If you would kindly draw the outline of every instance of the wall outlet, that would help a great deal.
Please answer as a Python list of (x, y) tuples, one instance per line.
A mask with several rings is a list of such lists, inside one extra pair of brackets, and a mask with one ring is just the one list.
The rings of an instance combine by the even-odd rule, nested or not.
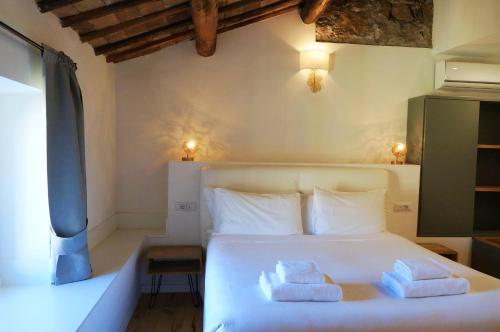
[(197, 203), (195, 202), (176, 202), (175, 205), (175, 210), (178, 211), (196, 211), (197, 209)]
[(409, 212), (412, 210), (411, 207), (411, 203), (407, 202), (398, 202), (393, 204), (393, 212)]

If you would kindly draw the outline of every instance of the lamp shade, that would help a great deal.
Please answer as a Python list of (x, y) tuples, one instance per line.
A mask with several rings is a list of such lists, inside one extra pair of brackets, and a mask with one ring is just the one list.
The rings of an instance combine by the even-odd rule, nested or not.
[(326, 51), (314, 49), (310, 50), (304, 50), (300, 52), (300, 69), (326, 70), (327, 72), (329, 69), (329, 59), (330, 55)]

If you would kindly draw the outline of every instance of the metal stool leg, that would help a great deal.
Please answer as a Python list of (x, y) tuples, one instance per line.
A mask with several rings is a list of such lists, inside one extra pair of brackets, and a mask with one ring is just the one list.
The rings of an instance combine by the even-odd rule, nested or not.
[(192, 302), (195, 307), (198, 307), (201, 303), (199, 291), (198, 275), (195, 275), (195, 284), (194, 282), (191, 274), (187, 274)]
[(158, 280), (156, 275), (152, 275), (152, 282), (150, 291), (150, 295), (149, 308), (153, 308), (156, 302), (157, 297), (160, 291), (162, 280), (163, 275), (159, 275)]
[(151, 275), (151, 279), (150, 295), (148, 308), (152, 308), (153, 306), (154, 293), (156, 280), (156, 275)]
[(193, 305), (195, 305), (194, 289), (192, 277), (189, 273), (187, 276), (189, 285), (191, 298)]
[(199, 279), (198, 274), (195, 275), (196, 287), (196, 292), (197, 304), (197, 308), (202, 302), (201, 295), (199, 291)]

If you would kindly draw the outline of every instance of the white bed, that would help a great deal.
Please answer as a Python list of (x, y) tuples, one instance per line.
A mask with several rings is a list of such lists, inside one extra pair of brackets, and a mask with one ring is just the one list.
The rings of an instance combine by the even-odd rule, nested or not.
[[(447, 260), (401, 237), (386, 232), (373, 235), (358, 236), (306, 235), (276, 236), (214, 235), (208, 246), (205, 282), (204, 331), (413, 331), (417, 330), (438, 331), (500, 331), (500, 280)], [(261, 192), (292, 190), (310, 192), (315, 185), (344, 190), (355, 190), (387, 188), (390, 174), (386, 171), (314, 166), (254, 166), (212, 167), (202, 172), (202, 187), (220, 187)], [(274, 302), (266, 300), (258, 284), (258, 278), (261, 271), (272, 271), (278, 259), (296, 259), (315, 260), (321, 269), (343, 287), (344, 299), (339, 302)], [(380, 286), (381, 273), (392, 269), (395, 258), (413, 258), (430, 256), (450, 266), (454, 274), (465, 277), (471, 282), (471, 291), (464, 295), (414, 299), (400, 299)], [(211, 227), (211, 221), (202, 200), (200, 214), (203, 233)]]

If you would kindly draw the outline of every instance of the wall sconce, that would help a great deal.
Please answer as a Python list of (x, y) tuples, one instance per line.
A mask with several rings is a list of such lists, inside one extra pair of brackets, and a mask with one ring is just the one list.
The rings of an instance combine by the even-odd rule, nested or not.
[(321, 82), (322, 78), (319, 72), (323, 71), (328, 72), (330, 64), (329, 63), (330, 58), (330, 54), (323, 50), (318, 50), (315, 49), (311, 50), (304, 50), (300, 52), (300, 70), (306, 69), (311, 71), (308, 78), (307, 83), (313, 93), (317, 92), (321, 90)]
[(391, 161), (391, 164), (404, 164), (405, 162), (405, 157), (407, 152), (407, 148), (406, 144), (402, 143), (394, 143), (393, 145), (392, 143), (391, 151), (393, 155), (397, 158), (393, 161)]
[(186, 156), (182, 157), (182, 161), (194, 161), (194, 155), (196, 151), (197, 147), (197, 143), (194, 139), (190, 139), (190, 140), (184, 142), (183, 145), (183, 149), (186, 154)]

